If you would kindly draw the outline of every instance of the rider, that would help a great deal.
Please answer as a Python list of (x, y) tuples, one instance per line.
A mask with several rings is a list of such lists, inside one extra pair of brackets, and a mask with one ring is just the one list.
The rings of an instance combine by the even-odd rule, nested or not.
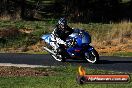
[(66, 45), (66, 43), (65, 42), (67, 37), (72, 33), (73, 33), (73, 29), (71, 28), (67, 25), (67, 21), (66, 18), (60, 18), (60, 19), (57, 24), (55, 29), (54, 30), (51, 35), (51, 38), (52, 42), (50, 43), (51, 45), (54, 49), (55, 50), (59, 51), (57, 50), (60, 49), (60, 44), (62, 44)]

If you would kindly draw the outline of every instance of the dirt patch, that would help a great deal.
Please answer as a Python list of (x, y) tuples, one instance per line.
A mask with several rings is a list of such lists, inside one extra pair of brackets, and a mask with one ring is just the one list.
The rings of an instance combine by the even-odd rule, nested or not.
[(33, 77), (40, 76), (50, 76), (58, 74), (54, 71), (50, 69), (46, 68), (42, 69), (44, 68), (25, 68), (11, 67), (2, 67), (4, 66), (0, 67), (0, 77), (18, 77), (16, 76), (20, 77), (29, 76), (35, 76)]
[(45, 44), (41, 41), (40, 41), (35, 44), (28, 46), (17, 47), (19, 48), (15, 47), (9, 48), (2, 48), (1, 47), (0, 52), (7, 53), (15, 53), (28, 52), (43, 52), (44, 51), (43, 47)]
[(117, 40), (108, 41), (104, 41), (101, 43), (94, 42), (93, 45), (99, 53), (101, 55), (107, 54), (111, 54), (117, 52), (132, 52), (132, 44), (131, 46), (132, 40), (128, 39), (125, 40), (122, 41), (124, 42), (121, 42)]
[(22, 28), (24, 29), (19, 29), (20, 32), (23, 33), (29, 34), (33, 32), (33, 29), (27, 28)]
[(9, 28), (3, 29), (0, 30), (0, 38), (4, 38), (11, 37), (9, 38), (19, 36), (21, 33), (17, 28), (13, 27)]
[(33, 33), (33, 29), (26, 28), (20, 29), (15, 28), (17, 27), (8, 27), (10, 28), (0, 29), (0, 36), (1, 40), (3, 38), (16, 38), (17, 36), (28, 35), (28, 36), (31, 35), (32, 31)]

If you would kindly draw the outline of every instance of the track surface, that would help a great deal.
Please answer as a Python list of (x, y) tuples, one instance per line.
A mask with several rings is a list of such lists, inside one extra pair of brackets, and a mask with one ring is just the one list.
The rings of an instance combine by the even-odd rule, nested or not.
[(106, 56), (101, 56), (100, 58), (100, 62), (97, 64), (85, 63), (87, 62), (81, 61), (75, 61), (71, 60), (67, 62), (59, 62), (55, 60), (49, 55), (43, 55), (27, 54), (19, 54), (7, 53), (9, 54), (5, 53), (0, 53), (0, 63), (1, 65), (12, 64), (17, 64), (18, 66), (22, 64), (26, 65), (37, 66), (66, 66), (70, 65), (75, 66), (80, 66), (80, 65), (93, 69), (111, 70), (112, 71), (127, 72), (132, 72), (132, 57), (122, 57)]

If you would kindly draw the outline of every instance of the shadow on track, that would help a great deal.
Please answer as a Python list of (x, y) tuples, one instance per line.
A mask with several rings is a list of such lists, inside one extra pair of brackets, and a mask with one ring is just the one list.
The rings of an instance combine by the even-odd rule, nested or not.
[(68, 60), (65, 62), (74, 63), (89, 63), (85, 60)]
[(129, 63), (132, 63), (132, 61), (124, 61), (126, 60), (122, 61), (113, 61), (105, 60), (101, 60), (97, 63), (100, 64), (110, 64), (123, 63), (127, 63), (125, 64)]
[[(116, 61), (104, 60), (100, 60), (96, 63), (94, 64), (110, 64), (123, 63), (127, 63), (125, 64), (129, 63), (132, 63), (132, 61), (125, 61), (127, 60), (121, 61)], [(68, 60), (65, 62), (72, 63), (90, 63), (84, 60)]]

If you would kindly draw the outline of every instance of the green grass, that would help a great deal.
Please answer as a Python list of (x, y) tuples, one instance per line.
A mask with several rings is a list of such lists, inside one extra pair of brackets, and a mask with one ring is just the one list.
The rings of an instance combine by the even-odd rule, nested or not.
[(75, 79), (76, 77), (77, 76), (72, 76), (69, 75), (65, 76), (58, 76), (42, 77), (9, 77), (11, 78), (4, 77), (0, 78), (0, 87), (3, 88), (131, 88), (132, 84), (132, 83), (123, 84), (123, 83), (118, 84), (112, 83), (114, 84), (87, 84), (81, 85), (77, 84)]
[[(30, 34), (20, 34), (18, 37), (14, 36), (11, 38), (8, 37), (3, 40), (3, 42), (0, 42), (0, 48), (20, 48), (24, 46), (26, 47), (34, 45), (40, 40), (40, 38), (43, 34), (50, 33), (52, 32), (57, 22), (57, 20), (55, 19), (48, 19), (45, 21), (0, 21), (0, 30), (9, 29), (7, 28), (13, 27), (19, 29), (17, 30), (24, 29), (31, 29), (34, 31)], [(80, 23), (69, 23), (69, 26), (73, 28), (77, 28), (84, 29), (87, 31), (88, 31), (92, 38), (92, 44), (94, 41), (94, 44), (96, 47), (95, 43), (97, 43), (97, 47), (99, 44), (102, 48), (103, 43), (105, 43), (107, 44), (103, 46), (112, 45), (112, 40), (117, 41), (116, 45), (114, 44), (116, 46), (117, 46), (122, 43), (129, 43), (129, 39), (130, 40), (132, 35), (131, 32), (132, 32), (131, 29), (132, 24), (131, 22), (123, 21), (124, 22), (116, 23), (103, 24), (101, 23), (90, 23), (86, 24)], [(113, 55), (121, 55), (117, 53)], [(125, 40), (125, 38), (130, 38), (127, 40)], [(130, 54), (126, 54), (124, 55), (128, 55)], [(122, 41), (124, 42), (121, 42)]]
[(116, 56), (125, 56), (132, 57), (132, 52), (116, 52), (118, 53), (114, 53), (111, 55)]
[[(11, 27), (16, 28), (19, 30), (20, 29), (31, 29), (33, 30), (32, 34), (28, 35), (20, 35), (17, 37), (14, 36), (13, 38), (5, 38), (6, 42), (2, 43), (0, 41), (0, 46), (5, 47), (14, 47), (29, 46), (29, 45), (37, 43), (42, 35), (47, 33), (51, 33), (53, 30), (57, 22), (56, 20), (52, 19), (48, 19), (45, 21), (0, 21), (0, 30), (5, 29), (7, 29)], [(107, 30), (110, 30), (112, 26), (110, 24), (106, 25), (108, 24), (102, 24), (98, 23), (94, 24), (94, 23), (85, 24), (77, 23), (78, 24), (74, 23), (69, 23), (70, 26), (76, 28), (81, 28), (86, 30), (92, 35), (92, 39), (95, 40), (95, 39), (97, 40), (101, 39), (100, 37), (105, 35)]]
[(14, 27), (12, 28), (17, 28), (18, 30), (21, 29), (26, 29), (24, 28), (28, 29), (32, 29), (33, 31), (34, 32), (29, 35), (20, 34), (20, 35), (16, 37), (17, 36), (14, 36), (6, 38), (4, 36), (4, 42), (0, 42), (0, 48), (5, 47), (5, 48), (14, 47), (18, 47), (27, 46), (37, 43), (42, 35), (51, 31), (52, 31), (53, 27), (52, 28), (54, 21), (45, 21), (47, 22), (43, 21), (32, 21), (34, 22), (30, 21), (0, 21), (0, 30), (8, 29)]
[(26, 52), (20, 52), (23, 53), (34, 54), (49, 54), (49, 53), (45, 51), (41, 52), (38, 52), (28, 51)]
[[(113, 83), (114, 84), (104, 84), (106, 83), (100, 84), (102, 83), (98, 84), (87, 84), (81, 85), (77, 84), (76, 80), (77, 74), (78, 67), (77, 69), (77, 67), (67, 66), (67, 67), (51, 68), (50, 67), (50, 71), (51, 69), (59, 74), (52, 76), (33, 77), (0, 77), (0, 88), (131, 88), (132, 84), (131, 82), (129, 83), (124, 83), (126, 84), (121, 83), (117, 84)], [(116, 73), (120, 74), (124, 74), (122, 73), (110, 71), (98, 70), (96, 70), (85, 68), (86, 69), (86, 73), (89, 74), (115, 74), (113, 73), (118, 74)], [(45, 68), (34, 68), (40, 70), (45, 70)], [(131, 76), (132, 78), (132, 75)]]

